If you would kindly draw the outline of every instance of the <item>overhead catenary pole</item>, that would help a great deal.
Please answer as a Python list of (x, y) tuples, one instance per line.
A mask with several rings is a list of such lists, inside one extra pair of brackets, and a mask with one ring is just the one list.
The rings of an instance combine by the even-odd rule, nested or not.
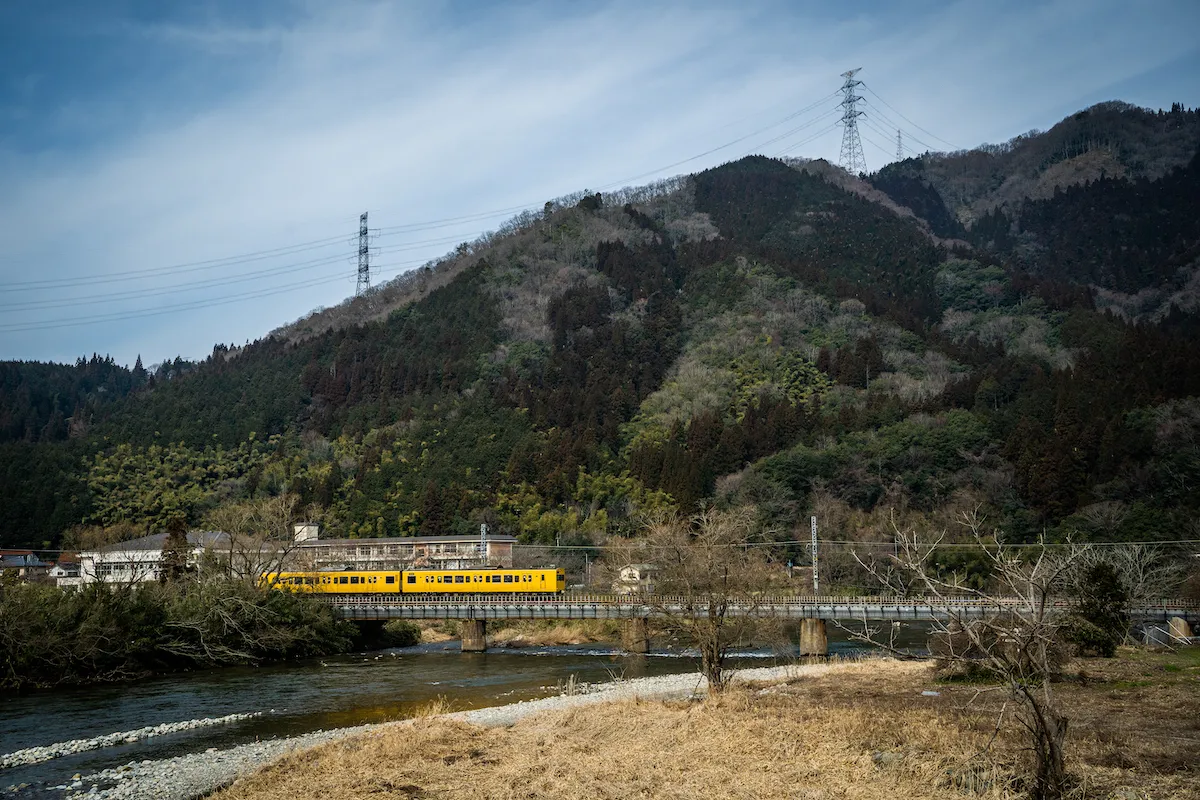
[(843, 108), (843, 114), (840, 123), (844, 128), (839, 165), (852, 174), (866, 173), (867, 168), (857, 124), (858, 117), (864, 116), (864, 112), (857, 110), (856, 103), (864, 98), (855, 93), (856, 88), (861, 85), (863, 81), (856, 80), (854, 76), (860, 71), (861, 67), (842, 72), (845, 81), (841, 89), (844, 98), (840, 104)]
[(819, 595), (818, 545), (817, 534), (817, 518), (814, 514), (810, 519), (811, 523), (811, 552), (813, 589), (814, 595)]
[(368, 212), (363, 212), (360, 217), (357, 282), (356, 289), (356, 296), (362, 295), (370, 288), (369, 267), (369, 253)]

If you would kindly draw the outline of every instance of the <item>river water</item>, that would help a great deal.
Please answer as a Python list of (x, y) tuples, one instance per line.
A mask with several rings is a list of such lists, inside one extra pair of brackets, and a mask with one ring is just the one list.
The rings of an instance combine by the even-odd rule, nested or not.
[[(570, 679), (586, 683), (695, 671), (698, 661), (686, 652), (655, 651), (646, 656), (630, 656), (610, 644), (491, 650), (485, 653), (461, 653), (456, 642), (283, 663), (255, 668), (232, 668), (167, 676), (127, 684), (49, 691), (5, 698), (0, 706), (0, 753), (173, 722), (261, 711), (262, 716), (234, 723), (179, 732), (0, 771), (0, 797), (60, 796), (48, 788), (68, 782), (73, 774), (92, 772), (138, 760), (163, 758), (271, 738), (410, 717), (424, 705), (443, 697), (456, 711), (484, 707), (560, 694)], [(790, 663), (796, 652), (786, 649), (742, 651), (733, 660), (733, 666)], [(830, 648), (833, 653), (853, 652), (856, 648), (830, 628)], [(5, 792), (5, 786), (30, 785), (16, 794)]]

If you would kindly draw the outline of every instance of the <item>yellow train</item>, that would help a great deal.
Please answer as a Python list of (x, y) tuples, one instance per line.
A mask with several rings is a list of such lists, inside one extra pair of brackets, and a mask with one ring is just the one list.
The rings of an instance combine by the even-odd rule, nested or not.
[(565, 590), (565, 575), (563, 569), (488, 569), (367, 571), (357, 570), (265, 573), (262, 580), (266, 586), (302, 593), (345, 594), (465, 595), (562, 594)]

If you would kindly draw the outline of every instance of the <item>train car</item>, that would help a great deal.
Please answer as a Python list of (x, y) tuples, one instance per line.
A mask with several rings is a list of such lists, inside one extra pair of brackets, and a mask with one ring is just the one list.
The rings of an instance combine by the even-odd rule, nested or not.
[(366, 594), (445, 595), (476, 595), (561, 594), (566, 590), (563, 569), (466, 569), (451, 570), (362, 571), (356, 570), (265, 573), (262, 578), (263, 585), (281, 590), (309, 594), (331, 594), (335, 595)]
[(403, 572), (402, 592), (406, 595), (429, 594), (465, 595), (470, 594), (498, 595), (533, 594), (560, 594), (566, 590), (565, 575), (562, 569), (464, 569), (460, 570), (407, 570)]
[(263, 583), (269, 587), (300, 593), (335, 594), (400, 594), (402, 572), (398, 571), (357, 571), (328, 571), (268, 573), (263, 576)]

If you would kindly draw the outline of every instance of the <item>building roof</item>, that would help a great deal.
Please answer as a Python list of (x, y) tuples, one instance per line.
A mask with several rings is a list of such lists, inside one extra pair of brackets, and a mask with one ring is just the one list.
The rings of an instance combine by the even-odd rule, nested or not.
[[(165, 533), (158, 533), (134, 539), (101, 546), (97, 551), (101, 552), (138, 551), (161, 551), (164, 547), (169, 534)], [(229, 544), (229, 535), (223, 532), (205, 531), (191, 531), (186, 534), (189, 545), (203, 548)]]
[[(297, 542), (298, 547), (311, 547), (321, 545), (361, 545), (384, 544), (431, 544), (442, 543), (479, 542), (481, 537), (474, 535), (452, 535), (444, 536), (390, 537), (377, 538), (341, 539), (317, 539)], [(506, 543), (515, 543), (517, 538), (510, 535), (501, 535), (489, 534), (486, 538), (487, 542)]]

